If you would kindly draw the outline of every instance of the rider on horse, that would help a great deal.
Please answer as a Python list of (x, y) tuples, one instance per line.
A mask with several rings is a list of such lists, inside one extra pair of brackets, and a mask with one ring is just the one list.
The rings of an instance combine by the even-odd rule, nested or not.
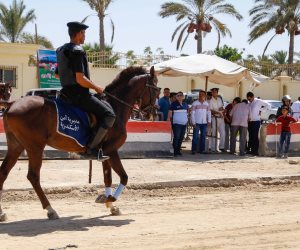
[(97, 85), (90, 80), (87, 57), (85, 52), (80, 45), (84, 43), (85, 37), (85, 31), (89, 26), (79, 22), (67, 22), (69, 37), (70, 35), (70, 43), (67, 43), (57, 49), (58, 73), (59, 74), (62, 87), (61, 94), (67, 101), (87, 112), (93, 113), (96, 117), (97, 121), (97, 129), (95, 135), (87, 146), (87, 150), (84, 156), (89, 157), (103, 157), (99, 149), (102, 142), (109, 129), (113, 126), (115, 119), (115, 115), (113, 110), (109, 104), (99, 99), (90, 93), (88, 89), (93, 89), (99, 94), (103, 94), (103, 88)]

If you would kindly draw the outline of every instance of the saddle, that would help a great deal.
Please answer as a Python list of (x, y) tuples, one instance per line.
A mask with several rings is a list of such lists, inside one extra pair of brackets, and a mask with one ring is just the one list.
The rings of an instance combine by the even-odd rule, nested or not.
[[(97, 120), (95, 115), (93, 113), (89, 113), (85, 112), (88, 117), (90, 125), (90, 126), (94, 131), (94, 127), (95, 128), (97, 124)], [(72, 103), (68, 98), (67, 96), (63, 94), (64, 93), (60, 91), (57, 98), (59, 99), (66, 104), (71, 106), (74, 107), (75, 107)], [(101, 98), (99, 97), (97, 96), (97, 98)], [(81, 110), (80, 108), (77, 109)]]
[(79, 108), (69, 103), (71, 102), (66, 101), (62, 98), (58, 98), (54, 100), (57, 112), (57, 132), (67, 137), (74, 139), (78, 145), (82, 147), (86, 147), (91, 138), (93, 137), (95, 128), (97, 127), (97, 123), (95, 115), (91, 113), (87, 113)]

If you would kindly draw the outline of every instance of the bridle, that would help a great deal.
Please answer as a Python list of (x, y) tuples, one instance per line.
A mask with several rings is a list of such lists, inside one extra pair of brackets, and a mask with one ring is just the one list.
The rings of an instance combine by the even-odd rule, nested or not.
[(151, 101), (153, 96), (152, 93), (151, 89), (158, 91), (161, 89), (155, 85), (154, 86), (153, 78), (148, 72), (147, 75), (147, 82), (145, 85), (145, 87), (142, 93), (138, 99), (139, 100), (138, 105), (139, 103), (139, 107), (141, 107), (143, 98), (146, 93), (147, 89), (149, 91), (150, 101), (150, 102), (146, 107), (142, 109), (140, 108), (138, 109), (124, 101), (114, 95), (113, 95), (106, 91), (102, 92), (106, 95), (114, 99), (120, 103), (132, 109), (132, 111), (136, 112), (142, 117), (146, 114), (154, 114), (156, 110), (155, 103), (156, 102), (152, 103)]

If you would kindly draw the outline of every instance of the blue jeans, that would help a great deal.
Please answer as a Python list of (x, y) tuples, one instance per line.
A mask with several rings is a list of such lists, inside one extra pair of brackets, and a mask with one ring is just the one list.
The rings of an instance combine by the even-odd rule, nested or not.
[[(282, 131), (280, 137), (279, 153), (282, 154), (282, 153), (287, 154), (289, 149), (291, 134), (291, 132)], [(284, 151), (283, 153), (283, 146), (285, 142), (285, 146)]]
[(182, 141), (183, 141), (186, 129), (186, 125), (174, 124), (172, 125), (173, 133), (173, 141), (174, 155), (176, 155), (180, 154), (181, 144), (182, 146)]
[(196, 124), (196, 127), (193, 128), (193, 132), (192, 147), (192, 152), (196, 152), (197, 148), (198, 141), (199, 135), (199, 129), (200, 131), (200, 139), (199, 152), (202, 153), (205, 151), (205, 140), (206, 136), (207, 124)]

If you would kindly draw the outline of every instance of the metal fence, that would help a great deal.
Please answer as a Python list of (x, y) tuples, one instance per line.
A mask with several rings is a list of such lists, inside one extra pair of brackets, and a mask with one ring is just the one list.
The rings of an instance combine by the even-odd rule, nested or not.
[[(126, 68), (130, 66), (143, 66), (147, 67), (163, 61), (169, 60), (175, 58), (175, 56), (162, 54), (158, 55), (135, 55), (126, 53), (114, 52), (87, 52), (88, 61), (92, 64), (93, 67), (106, 68), (117, 68), (122, 69)], [(300, 80), (300, 64), (276, 64), (260, 62), (248, 61), (244, 61), (241, 65), (251, 70), (260, 73), (271, 78), (272, 79), (278, 76), (283, 75), (291, 76), (294, 80)]]
[(242, 65), (250, 70), (260, 73), (271, 78), (272, 79), (278, 76), (283, 75), (289, 76), (293, 78), (295, 80), (300, 80), (300, 64), (275, 64), (259, 62), (244, 62)]
[(108, 68), (118, 68), (122, 69), (126, 68), (130, 66), (145, 66), (145, 67), (153, 65), (157, 63), (175, 58), (175, 56), (165, 55), (164, 54), (158, 55), (135, 55), (117, 52), (87, 52), (87, 55), (89, 63), (91, 63), (93, 67)]

